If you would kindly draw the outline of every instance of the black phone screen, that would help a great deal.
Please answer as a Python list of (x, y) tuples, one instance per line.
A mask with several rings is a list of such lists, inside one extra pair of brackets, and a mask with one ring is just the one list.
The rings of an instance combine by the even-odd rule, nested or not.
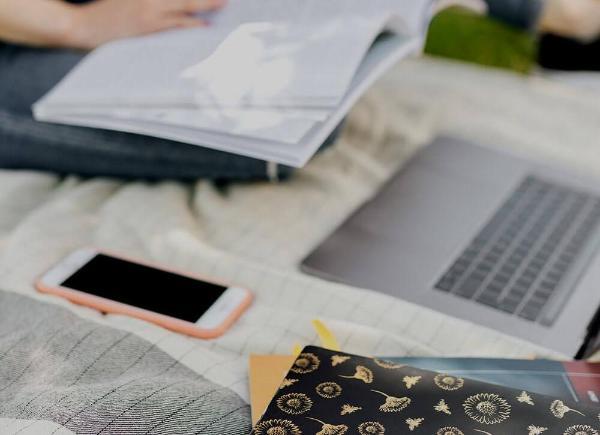
[(61, 284), (61, 286), (137, 307), (190, 322), (196, 322), (225, 291), (226, 287), (202, 281), (101, 254), (98, 254)]

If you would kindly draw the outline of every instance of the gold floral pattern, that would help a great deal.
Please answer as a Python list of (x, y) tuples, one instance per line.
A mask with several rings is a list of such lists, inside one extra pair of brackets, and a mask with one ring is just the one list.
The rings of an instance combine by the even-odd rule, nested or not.
[(442, 399), (434, 406), (434, 409), (435, 411), (444, 413), (448, 415), (451, 415), (451, 412), (449, 406), (445, 401), (446, 400)]
[(550, 409), (551, 413), (557, 418), (562, 419), (567, 413), (572, 411), (581, 415), (584, 416), (584, 414), (579, 411), (570, 408), (566, 405), (560, 400), (554, 400), (551, 404)]
[(463, 387), (464, 381), (462, 378), (453, 376), (446, 374), (441, 373), (435, 376), (434, 381), (437, 386), (442, 389), (448, 391), (452, 391), (457, 390)]
[(317, 370), (320, 364), (320, 360), (317, 356), (312, 353), (301, 353), (295, 361), (293, 365), (290, 369), (293, 373), (304, 374), (309, 373)]
[(369, 369), (366, 367), (359, 365), (355, 367), (355, 374), (351, 376), (340, 375), (340, 377), (345, 378), (355, 379), (363, 381), (365, 383), (372, 383), (374, 378), (373, 377), (373, 372)]
[(370, 421), (362, 423), (358, 426), (358, 430), (361, 435), (383, 435), (385, 432), (385, 427), (379, 422)]
[(282, 382), (279, 388), (279, 389), (283, 389), (287, 387), (291, 386), (297, 382), (298, 382), (298, 379), (286, 378), (282, 381)]
[(397, 369), (401, 368), (405, 366), (404, 364), (399, 364), (392, 361), (390, 361), (383, 359), (374, 358), (373, 361), (379, 366), (386, 369)]
[(253, 435), (390, 435), (394, 433), (424, 435), (498, 435), (506, 433), (517, 435), (545, 435), (550, 433), (564, 435), (600, 435), (600, 415), (581, 404), (573, 404), (524, 391), (490, 387), (486, 390), (483, 383), (461, 378), (459, 373), (434, 373), (406, 367), (389, 361), (370, 359), (309, 347), (299, 355), (260, 422), (254, 427)]
[(461, 430), (456, 427), (444, 427), (439, 429), (436, 433), (436, 435), (464, 435), (464, 434)]
[(404, 421), (406, 422), (408, 426), (410, 431), (414, 431), (414, 429), (418, 428), (420, 425), (424, 420), (424, 418), (409, 418)]
[(422, 378), (422, 376), (403, 376), (403, 381), (407, 389), (410, 389), (418, 383)]
[(339, 355), (334, 355), (332, 356), (331, 357), (331, 365), (334, 367), (347, 361), (352, 357)]
[(330, 398), (334, 398), (340, 395), (342, 391), (342, 387), (334, 382), (326, 382), (319, 384), (316, 388), (316, 393), (322, 397), (330, 399)]
[(597, 435), (599, 434), (597, 430), (592, 427), (588, 425), (577, 425), (569, 427), (566, 431), (565, 431), (563, 435)]
[(292, 422), (288, 420), (274, 419), (260, 422), (255, 426), (253, 434), (257, 435), (302, 435), (301, 430)]
[(463, 405), (466, 414), (472, 419), (482, 424), (488, 424), (488, 425), (500, 423), (510, 417), (511, 406), (507, 401), (496, 394), (488, 393), (479, 393), (466, 399)]
[(533, 399), (531, 397), (526, 391), (522, 391), (518, 397), (517, 395), (517, 401), (521, 403), (524, 403), (530, 405), (534, 405)]
[(305, 394), (301, 393), (290, 393), (282, 396), (278, 398), (276, 403), (280, 410), (286, 413), (295, 415), (304, 413), (310, 410), (313, 404), (312, 400)]
[(339, 414), (344, 415), (345, 415), (353, 413), (357, 411), (362, 410), (362, 407), (358, 406), (354, 406), (349, 404), (345, 404), (343, 405), (342, 406), (341, 413)]
[(345, 434), (348, 430), (348, 426), (343, 424), (337, 425), (329, 424), (315, 418), (307, 417), (308, 419), (313, 420), (321, 424), (322, 426), (321, 430), (315, 434), (318, 435), (341, 435)]
[(411, 399), (407, 397), (395, 397), (382, 392), (377, 390), (370, 390), (376, 393), (380, 394), (386, 397), (385, 403), (379, 407), (379, 410), (385, 412), (399, 412), (403, 410), (409, 406), (411, 402)]

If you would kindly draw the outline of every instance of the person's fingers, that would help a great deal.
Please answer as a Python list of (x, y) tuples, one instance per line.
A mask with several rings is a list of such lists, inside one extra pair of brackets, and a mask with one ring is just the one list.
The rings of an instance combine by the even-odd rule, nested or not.
[(168, 3), (171, 11), (184, 13), (191, 14), (199, 12), (215, 10), (222, 8), (225, 4), (225, 0), (167, 0), (166, 3)]
[(202, 27), (207, 26), (208, 23), (204, 20), (196, 18), (187, 17), (183, 17), (178, 20), (176, 27), (181, 28), (187, 28)]
[(165, 21), (165, 28), (171, 29), (172, 28), (185, 28), (202, 27), (207, 25), (207, 22), (201, 19), (196, 17), (186, 16), (179, 17), (174, 17), (169, 19)]

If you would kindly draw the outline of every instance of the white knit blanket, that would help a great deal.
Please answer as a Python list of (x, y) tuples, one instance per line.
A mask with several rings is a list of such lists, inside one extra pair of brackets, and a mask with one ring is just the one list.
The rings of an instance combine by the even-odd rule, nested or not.
[[(148, 183), (97, 179), (59, 178), (51, 174), (20, 171), (0, 171), (0, 288), (64, 307), (82, 318), (123, 330), (147, 340), (207, 379), (235, 391), (247, 401), (247, 356), (251, 353), (289, 353), (295, 344), (319, 343), (310, 322), (314, 317), (325, 321), (347, 352), (380, 355), (471, 355), (513, 357), (548, 355), (552, 353), (493, 331), (373, 292), (331, 283), (301, 274), (297, 263), (365, 199), (420, 146), (439, 133), (451, 133), (503, 147), (537, 158), (556, 159), (581, 171), (600, 171), (600, 99), (536, 78), (525, 78), (501, 72), (434, 60), (421, 59), (402, 63), (382, 80), (355, 106), (340, 143), (317, 157), (289, 182), (236, 185), (221, 190), (202, 180), (190, 186), (174, 182)], [(257, 295), (254, 305), (230, 331), (218, 340), (204, 341), (181, 336), (141, 321), (117, 315), (104, 315), (37, 292), (33, 288), (34, 278), (74, 249), (90, 245), (231, 281), (249, 288)]]

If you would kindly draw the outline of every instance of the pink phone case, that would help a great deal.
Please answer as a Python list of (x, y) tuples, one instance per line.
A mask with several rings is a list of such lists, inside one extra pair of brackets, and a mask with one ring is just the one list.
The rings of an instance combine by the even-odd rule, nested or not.
[[(106, 313), (123, 314), (151, 322), (176, 332), (185, 334), (195, 337), (205, 339), (215, 338), (223, 335), (251, 304), (253, 297), (251, 293), (245, 289), (247, 295), (237, 308), (217, 327), (213, 329), (202, 329), (193, 323), (108, 299), (60, 286), (53, 287), (45, 284), (40, 277), (36, 282), (36, 288), (41, 292), (60, 296), (74, 303), (92, 308)], [(200, 275), (193, 275), (173, 269), (166, 268), (151, 263), (129, 258), (104, 251), (97, 251), (98, 254), (102, 254), (116, 258), (184, 276), (194, 279), (208, 282), (227, 287), (233, 286), (213, 279), (208, 279)]]

